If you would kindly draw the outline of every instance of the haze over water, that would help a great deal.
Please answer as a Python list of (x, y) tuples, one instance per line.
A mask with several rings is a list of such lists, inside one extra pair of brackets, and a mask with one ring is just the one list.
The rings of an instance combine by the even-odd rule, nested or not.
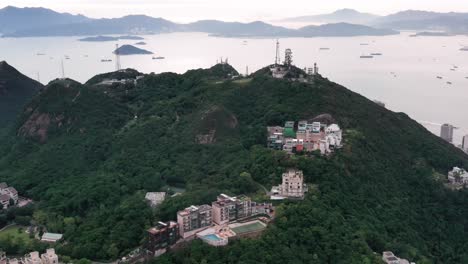
[[(411, 38), (407, 32), (396, 36), (373, 37), (319, 38), (288, 38), (280, 40), (281, 50), (290, 47), (293, 51), (295, 65), (299, 67), (312, 67), (314, 62), (318, 63), (320, 73), (325, 77), (367, 97), (385, 102), (390, 110), (406, 113), (414, 119), (422, 123), (431, 131), (438, 134), (440, 127), (436, 124), (449, 123), (461, 128), (456, 133), (455, 143), (461, 142), (461, 136), (468, 133), (468, 116), (465, 109), (468, 105), (468, 52), (459, 51), (461, 47), (468, 44), (468, 36), (442, 37), (425, 37)], [(247, 43), (243, 43), (244, 39), (210, 37), (204, 33), (176, 33), (144, 36), (147, 45), (138, 47), (155, 52), (154, 56), (165, 56), (166, 60), (152, 60), (152, 55), (121, 56), (122, 68), (134, 68), (145, 73), (154, 72), (158, 73), (170, 71), (180, 73), (196, 68), (205, 68), (213, 66), (220, 57), (229, 58), (229, 62), (241, 73), (245, 73), (247, 67), (253, 72), (274, 62), (275, 39), (246, 39)], [(83, 82), (97, 74), (115, 70), (113, 51), (117, 42), (79, 42), (77, 37), (49, 37), (39, 38), (0, 39), (0, 60), (5, 60), (23, 73), (34, 79), (38, 79), (38, 74), (42, 83), (46, 83), (53, 79), (61, 76), (61, 60), (63, 59), (66, 77)], [(384, 53), (372, 59), (360, 59), (359, 56), (372, 53)], [(139, 41), (121, 40), (119, 44), (133, 44)], [(103, 63), (100, 59), (112, 59), (112, 62)], [(65, 54), (69, 56), (69, 60), (64, 59)], [(320, 48), (330, 48), (330, 50), (320, 50)], [(438, 75), (444, 79), (436, 79)], [(43, 52), (43, 56), (36, 55)]]

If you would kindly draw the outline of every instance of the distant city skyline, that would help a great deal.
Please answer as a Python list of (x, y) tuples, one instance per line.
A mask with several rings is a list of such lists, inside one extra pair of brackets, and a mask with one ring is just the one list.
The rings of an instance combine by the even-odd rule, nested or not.
[(309, 0), (276, 1), (270, 0), (239, 0), (235, 1), (223, 0), (98, 0), (19, 0), (5, 0), (0, 3), (0, 9), (7, 6), (28, 7), (40, 7), (49, 8), (59, 12), (68, 12), (74, 14), (81, 14), (95, 18), (108, 18), (119, 17), (131, 14), (143, 14), (155, 17), (161, 17), (179, 22), (186, 22), (204, 19), (218, 19), (228, 21), (253, 21), (258, 20), (269, 21), (289, 17), (329, 13), (338, 9), (351, 8), (363, 12), (385, 15), (408, 9), (442, 12), (468, 12), (468, 1), (452, 0), (403, 0), (385, 1), (355, 0), (351, 2), (347, 0), (331, 0), (327, 1)]

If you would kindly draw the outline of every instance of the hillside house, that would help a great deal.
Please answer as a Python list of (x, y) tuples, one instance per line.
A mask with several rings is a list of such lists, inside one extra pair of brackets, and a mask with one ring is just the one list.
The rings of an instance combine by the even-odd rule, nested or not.
[(18, 194), (17, 190), (13, 187), (9, 187), (5, 182), (1, 182), (3, 183), (0, 183), (0, 203), (3, 207), (1, 208), (6, 209), (11, 205), (10, 200), (14, 203), (12, 204), (15, 205), (18, 203)]
[(288, 169), (282, 176), (282, 184), (278, 186), (274, 186), (271, 191), (272, 194), (271, 197), (272, 200), (278, 200), (290, 198), (295, 199), (303, 199), (305, 194), (308, 190), (307, 186), (304, 182), (303, 171), (294, 169)]
[(164, 201), (166, 196), (166, 192), (147, 192), (145, 196), (145, 199), (151, 207), (155, 208), (156, 207)]
[(267, 145), (269, 149), (282, 150), (290, 154), (305, 152), (307, 153), (319, 150), (322, 155), (330, 154), (336, 149), (342, 147), (342, 132), (340, 128), (337, 124), (332, 124), (328, 126), (326, 124), (318, 122), (299, 121), (296, 129), (294, 121), (287, 121), (283, 127), (267, 127), (268, 136)]
[(459, 185), (463, 186), (464, 185), (468, 185), (468, 172), (464, 169), (456, 167), (454, 167), (448, 174), (448, 180), (450, 184), (455, 185)]
[(413, 262), (410, 263), (408, 260), (399, 258), (396, 256), (395, 256), (393, 252), (389, 251), (385, 251), (382, 255), (382, 260), (387, 264), (416, 264)]

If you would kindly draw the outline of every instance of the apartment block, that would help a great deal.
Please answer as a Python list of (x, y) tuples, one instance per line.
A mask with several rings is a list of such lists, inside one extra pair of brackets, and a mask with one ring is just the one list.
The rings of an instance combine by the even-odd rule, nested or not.
[(212, 203), (212, 212), (213, 222), (219, 225), (223, 224), (243, 218), (247, 217), (252, 215), (252, 203), (250, 198), (245, 196), (231, 197), (225, 194), (222, 194), (217, 197), (217, 201)]
[(175, 244), (179, 237), (179, 230), (178, 225), (175, 221), (165, 222), (159, 222), (156, 226), (149, 229), (147, 231), (148, 238), (146, 243), (145, 248), (152, 253), (153, 256), (158, 256), (166, 252), (168, 247)]
[(198, 232), (212, 225), (212, 210), (211, 206), (207, 205), (202, 205), (198, 206), (191, 206), (185, 209), (178, 212), (177, 215), (177, 222), (179, 226), (179, 233), (181, 237), (186, 238), (194, 235)]

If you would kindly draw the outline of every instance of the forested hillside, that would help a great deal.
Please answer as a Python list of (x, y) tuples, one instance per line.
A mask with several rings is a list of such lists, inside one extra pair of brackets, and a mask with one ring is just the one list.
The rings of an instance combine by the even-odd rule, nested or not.
[(22, 74), (4, 61), (0, 61), (0, 126), (5, 126), (6, 124), (15, 120), (18, 114), (20, 114), (23, 106), (44, 86), (38, 82), (33, 80)]
[[(145, 230), (156, 221), (176, 219), (175, 213), (186, 205), (210, 202), (221, 192), (232, 194), (248, 194), (260, 199), (264, 198), (259, 184), (269, 187), (280, 182), (280, 177), (285, 168), (295, 166), (303, 170), (307, 181), (314, 186), (303, 202), (286, 202), (278, 206), (277, 218), (260, 239), (235, 241), (225, 248), (211, 248), (195, 240), (190, 248), (162, 256), (156, 263), (379, 263), (382, 250), (392, 250), (399, 256), (421, 263), (468, 263), (468, 191), (447, 191), (436, 174), (444, 174), (453, 166), (468, 166), (468, 156), (435, 136), (404, 114), (392, 112), (318, 75), (311, 84), (273, 79), (262, 69), (249, 79), (231, 80), (229, 76), (238, 74), (230, 65), (217, 65), (211, 69), (190, 71), (182, 75), (170, 73), (144, 75), (139, 81), (102, 85), (103, 80), (113, 78), (134, 78), (143, 74), (131, 71), (98, 75), (84, 85), (68, 80), (54, 81), (32, 100), (18, 120), (16, 126), (2, 137), (0, 165), (0, 180), (16, 186), (20, 193), (37, 201), (33, 215), (26, 216), (45, 226), (52, 232), (64, 232), (66, 242), (56, 247), (59, 253), (66, 256), (99, 260), (115, 259), (142, 243)], [(344, 130), (345, 147), (330, 157), (315, 155), (289, 157), (282, 152), (266, 149), (266, 125), (282, 125), (287, 120), (309, 119), (321, 114), (331, 114)], [(143, 199), (145, 191), (165, 190), (171, 186), (186, 189), (182, 195), (168, 199), (154, 213), (147, 207)], [(20, 247), (7, 249), (13, 254)]]

